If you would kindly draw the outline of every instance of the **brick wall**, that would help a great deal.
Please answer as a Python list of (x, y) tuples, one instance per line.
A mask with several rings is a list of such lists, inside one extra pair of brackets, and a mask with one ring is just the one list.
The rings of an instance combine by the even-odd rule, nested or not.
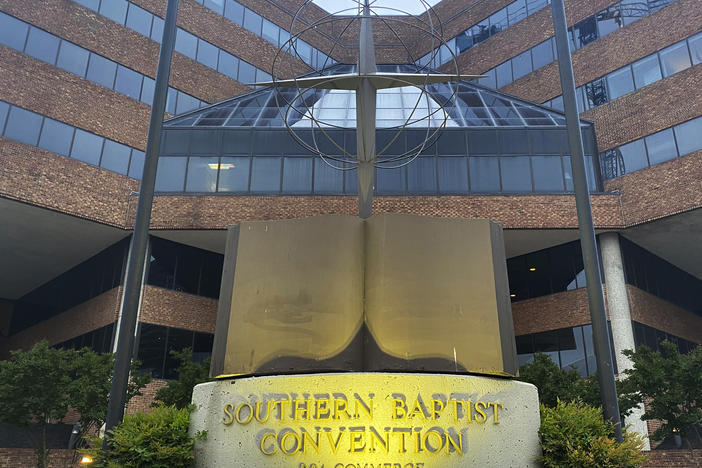
[[(36, 456), (33, 449), (7, 448), (0, 448), (0, 467), (14, 467), (20, 468), (36, 466)], [(63, 468), (84, 466), (77, 463), (74, 466), (73, 462), (75, 451), (71, 450), (54, 449), (49, 452), (48, 468)]]
[(575, 290), (567, 291), (540, 297), (518, 301), (512, 303), (512, 312), (515, 331), (516, 336), (588, 324), (590, 323), (590, 314), (588, 306), (587, 293), (585, 287)]
[(702, 458), (702, 450), (694, 450), (694, 460), (692, 454), (687, 450), (663, 450), (659, 451), (655, 450), (648, 452), (644, 452), (648, 457), (648, 461), (643, 464), (641, 468), (698, 468), (699, 464), (694, 461)]
[(214, 333), (218, 300), (162, 288), (145, 285), (139, 319), (142, 322), (191, 330), (207, 333)]
[(142, 396), (135, 396), (127, 405), (126, 410), (126, 414), (142, 413), (146, 412), (147, 413), (151, 411), (151, 405), (154, 400), (157, 391), (167, 385), (167, 381), (162, 379), (154, 379), (141, 390)]
[(702, 345), (702, 317), (679, 307), (631, 285), (627, 285), (627, 293), (630, 305), (632, 320), (639, 322), (657, 329)]

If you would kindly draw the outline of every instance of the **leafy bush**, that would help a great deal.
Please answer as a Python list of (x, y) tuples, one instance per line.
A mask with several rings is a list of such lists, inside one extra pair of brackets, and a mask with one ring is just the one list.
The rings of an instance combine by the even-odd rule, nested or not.
[(207, 436), (204, 431), (200, 431), (193, 438), (188, 435), (190, 408), (178, 409), (173, 407), (157, 406), (149, 413), (139, 413), (132, 415), (125, 415), (124, 421), (109, 432), (106, 436), (110, 445), (106, 452), (99, 452), (102, 442), (98, 439), (93, 440), (94, 449), (83, 452), (92, 455), (96, 462), (93, 466), (112, 468), (186, 468), (192, 466), (194, 459), (194, 442)]
[(189, 347), (179, 351), (172, 350), (171, 355), (180, 363), (177, 369), (178, 378), (168, 382), (167, 386), (158, 390), (155, 396), (155, 400), (167, 406), (174, 406), (177, 408), (185, 408), (189, 406), (191, 402), (193, 389), (195, 385), (212, 380), (209, 376), (210, 359), (208, 358), (201, 363), (194, 362), (192, 359), (192, 351)]
[(635, 468), (647, 460), (641, 452), (644, 442), (638, 434), (625, 432), (623, 443), (617, 443), (613, 437), (613, 427), (611, 422), (604, 420), (601, 409), (592, 407), (578, 400), (568, 403), (559, 400), (553, 409), (541, 405), (541, 425), (539, 432), (543, 453), (539, 460), (548, 468), (572, 467), (591, 468)]

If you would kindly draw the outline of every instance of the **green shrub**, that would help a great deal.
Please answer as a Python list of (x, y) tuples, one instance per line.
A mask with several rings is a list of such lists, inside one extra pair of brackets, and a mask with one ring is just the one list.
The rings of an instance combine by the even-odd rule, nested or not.
[(618, 444), (613, 437), (613, 427), (611, 422), (604, 420), (601, 409), (592, 407), (579, 401), (568, 402), (558, 401), (554, 409), (541, 405), (541, 426), (539, 430), (543, 454), (539, 459), (546, 468), (563, 468), (568, 467), (591, 468), (634, 468), (645, 462), (646, 458), (641, 452), (644, 443), (638, 434), (624, 431), (624, 441)]
[(180, 351), (171, 350), (170, 355), (180, 363), (177, 369), (177, 379), (168, 381), (167, 386), (158, 390), (155, 396), (155, 401), (152, 406), (162, 404), (168, 406), (174, 406), (179, 409), (188, 407), (191, 403), (193, 388), (198, 384), (212, 380), (209, 376), (210, 359), (206, 358), (203, 362), (199, 363), (192, 360), (192, 352), (191, 348), (186, 348)]
[(173, 407), (160, 406), (153, 408), (151, 413), (139, 413), (132, 415), (125, 415), (124, 421), (108, 433), (107, 437), (111, 448), (105, 453), (98, 453), (100, 446), (100, 440), (94, 440), (94, 448), (91, 454), (96, 460), (95, 466), (113, 468), (121, 467), (128, 468), (186, 468), (192, 466), (194, 459), (193, 447), (196, 440), (206, 437), (205, 431), (198, 432), (193, 438), (188, 435), (190, 409), (177, 409)]

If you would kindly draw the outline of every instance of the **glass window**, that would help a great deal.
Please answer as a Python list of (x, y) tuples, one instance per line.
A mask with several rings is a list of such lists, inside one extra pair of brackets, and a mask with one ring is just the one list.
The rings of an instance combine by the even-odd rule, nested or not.
[(582, 331), (582, 327), (573, 327), (558, 330), (561, 367), (567, 369), (572, 367), (576, 368), (583, 377), (587, 376), (587, 367), (585, 361), (586, 360), (584, 343)]
[(23, 51), (29, 28), (28, 24), (4, 13), (0, 12), (0, 43), (16, 50)]
[(673, 45), (660, 51), (660, 55), (663, 71), (663, 75), (667, 77), (683, 70), (691, 66), (689, 53), (686, 45), (683, 41), (683, 43)]
[(655, 55), (650, 57), (639, 60), (633, 64), (634, 79), (636, 84), (636, 88), (639, 89), (661, 79), (662, 77), (658, 57), (659, 56)]
[[(193, 351), (193, 360), (197, 362), (202, 362), (206, 358), (211, 356), (213, 345), (213, 341), (214, 335), (207, 333), (203, 333), (195, 332), (194, 336)], [(217, 284), (219, 284), (219, 280), (217, 280)]]
[(650, 135), (645, 138), (649, 159), (651, 165), (657, 164), (674, 158), (678, 156), (672, 129), (667, 129), (660, 132)]
[(95, 11), (97, 11), (99, 4), (99, 0), (75, 0), (76, 2), (86, 7)]
[(314, 193), (343, 193), (343, 182), (344, 172), (332, 167), (320, 158), (314, 158)]
[(523, 20), (527, 15), (526, 4), (526, 0), (518, 0), (513, 2), (507, 6), (509, 24), (512, 25), (519, 21)]
[(180, 365), (178, 360), (171, 355), (171, 351), (179, 351), (192, 346), (194, 331), (168, 327), (166, 355), (164, 370), (164, 378), (169, 379), (174, 379), (178, 377), (177, 367)]
[(561, 160), (560, 156), (532, 156), (532, 162), (534, 182), (534, 189), (538, 192), (560, 192), (564, 191), (564, 184)]
[(482, 78), (477, 82), (481, 85), (494, 89), (497, 87), (496, 80), (496, 70), (497, 69), (493, 68), (482, 74), (487, 78)]
[(408, 189), (409, 193), (436, 193), (436, 159), (433, 157), (418, 157), (407, 166), (408, 176)]
[(560, 111), (564, 111), (564, 107), (563, 98), (562, 96), (558, 96), (551, 101), (551, 104), (553, 108)]
[(25, 53), (31, 56), (47, 63), (54, 64), (56, 60), (60, 39), (55, 36), (37, 28), (31, 26), (25, 50)]
[(216, 157), (190, 157), (189, 159), (185, 190), (188, 192), (215, 192), (217, 184), (217, 176), (219, 165), (219, 159)]
[(442, 193), (468, 193), (468, 180), (467, 159), (464, 157), (438, 157), (438, 175), (439, 191)]
[(535, 353), (542, 353), (547, 355), (555, 364), (560, 366), (560, 363), (558, 349), (558, 331), (554, 330), (534, 334), (534, 349)]
[(152, 106), (153, 101), (153, 97), (155, 86), (155, 80), (149, 77), (145, 76), (144, 75), (143, 80), (140, 101)]
[(204, 0), (204, 6), (216, 12), (221, 15), (223, 15), (224, 11), (224, 0)]
[(508, 19), (507, 8), (502, 8), (504, 9), (499, 10), (490, 16), (490, 35), (494, 35), (500, 32), (508, 27)]
[(154, 15), (153, 18), (153, 22), (150, 37), (153, 40), (159, 43), (161, 43), (163, 35), (164, 23), (165, 23), (163, 19), (159, 17)]
[(255, 82), (255, 78), (256, 68), (252, 65), (247, 62), (240, 60), (239, 66), (238, 81), (244, 84), (251, 84)]
[(516, 56), (511, 60), (514, 80), (516, 80), (532, 72), (531, 53), (528, 49), (527, 51), (523, 53)]
[(500, 192), (500, 184), (499, 163), (497, 158), (491, 157), (471, 157), (469, 160), (470, 186), (471, 192), (490, 192), (495, 193)]
[(130, 160), (131, 148), (120, 143), (106, 139), (104, 145), (100, 166), (108, 170), (122, 174), (127, 174)]
[(621, 16), (620, 4), (616, 4), (601, 11), (596, 14), (596, 20), (598, 25), (599, 35), (601, 37), (606, 35), (618, 29), (623, 26)]
[(104, 139), (96, 135), (77, 128), (71, 152), (71, 157), (90, 164), (99, 165), (100, 157)]
[[(207, 252), (204, 259), (200, 283), (199, 295), (215, 298), (219, 298), (219, 292), (221, 280), (223, 264), (223, 255)], [(193, 351), (197, 353), (197, 342)], [(211, 342), (207, 351), (211, 349)]]
[(231, 54), (221, 49), (219, 53), (218, 71), (221, 73), (226, 75), (235, 80), (236, 80), (238, 75), (238, 71), (239, 59)]
[(527, 9), (528, 15), (534, 14), (537, 11), (545, 7), (549, 2), (549, 0), (527, 0)]
[(532, 362), (534, 357), (533, 348), (533, 334), (528, 334), (530, 335), (515, 336), (516, 348), (518, 356), (519, 366)]
[(42, 121), (42, 117), (38, 114), (13, 106), (11, 108), (5, 130), (5, 137), (27, 144), (34, 145), (37, 144)]
[(58, 67), (82, 77), (85, 76), (87, 68), (89, 56), (89, 51), (64, 40), (63, 40), (60, 47), (57, 64)]
[(645, 1), (639, 0), (622, 0), (620, 3), (621, 7), (621, 11), (624, 25), (628, 25), (642, 17), (648, 15), (648, 7)]
[(195, 59), (197, 52), (197, 39), (195, 36), (181, 28), (178, 28), (176, 37), (175, 50), (190, 58)]
[(633, 74), (630, 67), (628, 66), (620, 70), (611, 73), (607, 76), (607, 80), (609, 87), (610, 98), (615, 99), (634, 90)]
[(312, 193), (312, 172), (313, 162), (312, 158), (288, 157), (284, 158), (283, 175), (283, 192), (288, 193)]
[(597, 365), (596, 360), (593, 342), (592, 331), (592, 325), (586, 325), (582, 327), (582, 328), (586, 353), (586, 363), (589, 374), (591, 375), (595, 373), (597, 369)]
[(130, 97), (138, 100), (140, 96), (142, 84), (142, 75), (119, 64), (117, 72), (114, 89), (117, 91)]
[(273, 44), (278, 45), (279, 33), (279, 27), (273, 23), (265, 19), (264, 18), (262, 28), (262, 37)]
[(219, 52), (218, 48), (208, 42), (199, 39), (197, 54), (197, 61), (205, 65), (210, 68), (217, 69), (218, 53)]
[(130, 3), (126, 21), (126, 26), (131, 29), (147, 37), (150, 37), (152, 20), (154, 15), (132, 3)]
[(512, 82), (513, 81), (512, 76), (511, 62), (508, 61), (496, 67), (497, 87), (498, 89)]
[(620, 166), (622, 166), (621, 174), (629, 173), (648, 167), (648, 162), (643, 138), (618, 147), (618, 152), (621, 158), (619, 162)]
[(576, 46), (576, 50), (592, 42), (598, 38), (597, 25), (595, 16), (591, 16), (572, 27)]
[(178, 96), (177, 99), (177, 103), (175, 113), (179, 114), (195, 109), (199, 108), (199, 100), (185, 93), (177, 92)]
[(156, 192), (165, 192), (174, 191), (179, 192), (183, 191), (185, 173), (187, 158), (183, 157), (159, 157), (155, 187)]
[(6, 118), (9, 110), (9, 106), (10, 105), (5, 102), (0, 101), (0, 135), (2, 134), (2, 130), (4, 129)]
[(534, 70), (538, 69), (550, 63), (554, 60), (552, 47), (550, 39), (537, 45), (531, 49), (533, 60), (533, 66)]
[(375, 189), (376, 193), (392, 194), (405, 193), (406, 189), (406, 174), (404, 166), (399, 168), (385, 169), (376, 168), (375, 174), (376, 180), (376, 184)]
[(471, 28), (472, 30), (473, 43), (477, 44), (486, 40), (489, 36), (489, 23), (488, 25), (489, 20), (486, 19)]
[(469, 49), (473, 46), (473, 42), (471, 30), (470, 29), (460, 34), (455, 38), (456, 42), (456, 47), (458, 55), (459, 54)]
[(168, 89), (166, 103), (166, 112), (170, 114), (176, 114), (175, 110), (178, 93), (176, 89), (169, 87)]
[(224, 16), (235, 23), (239, 25), (243, 25), (243, 18), (245, 9), (242, 5), (237, 2), (233, 0), (226, 0)]
[(702, 33), (700, 33), (688, 39), (688, 43), (690, 51), (692, 58), (692, 64), (695, 65), (702, 63)]
[(529, 157), (525, 156), (517, 157), (500, 157), (500, 164), (502, 187), (502, 191), (507, 192), (532, 192), (532, 186)]
[(67, 156), (69, 155), (74, 132), (74, 128), (61, 122), (45, 117), (39, 142), (39, 147), (55, 153)]
[(604, 79), (600, 78), (584, 85), (584, 90), (585, 102), (588, 109), (592, 109), (609, 101), (607, 90)]
[(128, 176), (139, 180), (141, 179), (144, 163), (145, 153), (139, 150), (133, 149), (130, 162)]
[(684, 155), (702, 149), (702, 118), (697, 118), (676, 126), (674, 130), (680, 155)]
[(261, 35), (262, 25), (262, 17), (256, 13), (251, 10), (247, 9), (245, 10), (243, 26), (250, 31), (259, 36)]
[(141, 370), (149, 373), (155, 378), (161, 378), (163, 375), (163, 365), (165, 357), (166, 339), (166, 327), (150, 324), (140, 323), (139, 344), (137, 357), (141, 364)]
[(254, 157), (251, 178), (251, 192), (280, 192), (281, 179), (281, 158), (275, 157)]
[(99, 13), (107, 17), (120, 24), (124, 24), (125, 22), (128, 7), (129, 3), (125, 0), (110, 0), (108, 1), (102, 1), (100, 6)]
[(113, 88), (117, 67), (116, 63), (103, 57), (93, 53), (91, 53), (87, 73), (87, 79), (103, 86), (111, 89)]

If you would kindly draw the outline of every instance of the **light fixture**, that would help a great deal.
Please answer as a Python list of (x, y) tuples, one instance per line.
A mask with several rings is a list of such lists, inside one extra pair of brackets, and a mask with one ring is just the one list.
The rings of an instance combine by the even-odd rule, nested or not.
[(516, 294), (510, 294), (511, 299), (512, 298), (515, 298), (516, 296)]
[(227, 170), (235, 167), (235, 165), (231, 163), (224, 163), (220, 164), (214, 163), (209, 163), (208, 166), (210, 169), (215, 170), (219, 169), (222, 170)]
[(87, 455), (83, 455), (81, 459), (80, 460), (80, 464), (87, 465), (87, 464), (91, 464), (94, 462), (93, 458)]
[(536, 268), (535, 267), (531, 267), (530, 266), (529, 271), (532, 272), (536, 271)]

